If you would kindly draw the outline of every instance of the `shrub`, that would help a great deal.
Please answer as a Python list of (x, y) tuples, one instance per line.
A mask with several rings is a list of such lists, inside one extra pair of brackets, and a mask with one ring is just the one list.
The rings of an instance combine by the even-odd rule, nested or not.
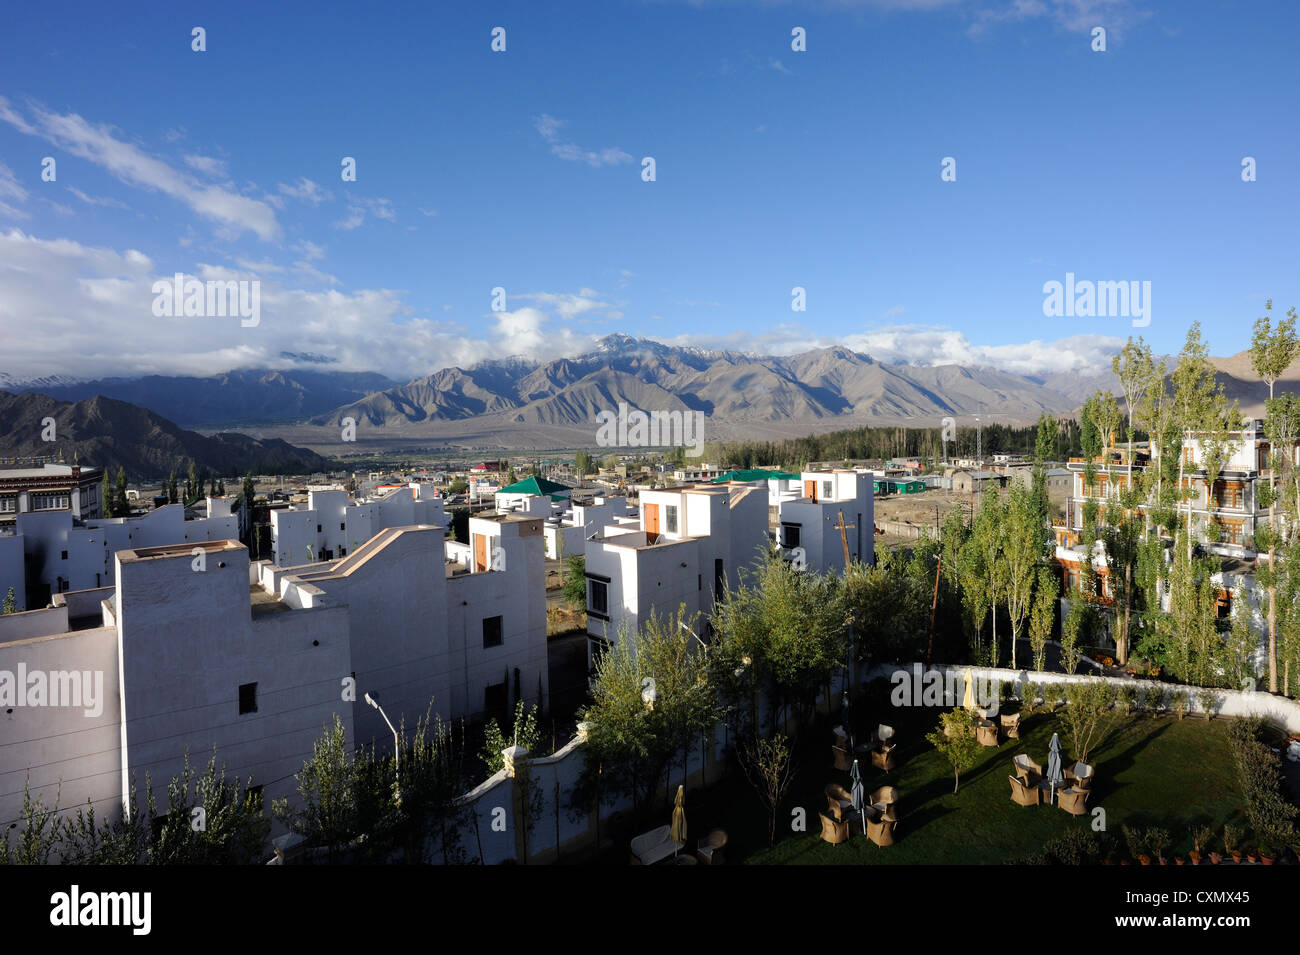
[(1187, 713), (1190, 705), (1189, 695), (1187, 691), (1180, 689), (1175, 689), (1169, 692), (1168, 696), (1170, 708), (1174, 711), (1178, 719), (1182, 720)]

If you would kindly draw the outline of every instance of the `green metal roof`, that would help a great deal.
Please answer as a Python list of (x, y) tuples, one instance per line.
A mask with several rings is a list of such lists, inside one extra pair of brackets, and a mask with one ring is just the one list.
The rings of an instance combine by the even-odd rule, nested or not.
[(711, 483), (724, 483), (732, 481), (747, 483), (763, 480), (796, 480), (800, 478), (799, 474), (767, 469), (733, 469), (712, 480)]
[(496, 493), (505, 493), (541, 495), (554, 495), (559, 492), (572, 490), (569, 486), (564, 485), (534, 476), (530, 476), (502, 489)]

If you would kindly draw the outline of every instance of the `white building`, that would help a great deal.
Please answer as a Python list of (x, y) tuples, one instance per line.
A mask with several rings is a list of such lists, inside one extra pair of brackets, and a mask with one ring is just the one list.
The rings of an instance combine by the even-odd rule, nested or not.
[(46, 463), (35, 467), (0, 469), (0, 526), (13, 523), (19, 514), (66, 511), (75, 519), (91, 519), (100, 517), (103, 513), (101, 497), (102, 469), (54, 463)]
[(687, 617), (708, 613), (726, 589), (738, 590), (741, 569), (762, 559), (768, 548), (766, 494), (762, 489), (744, 485), (705, 486), (642, 492), (639, 526), (607, 525), (586, 542), (586, 563), (589, 654), (617, 640), (622, 626), (634, 633), (653, 613), (662, 618), (672, 614), (684, 603)]
[(371, 498), (353, 501), (345, 490), (338, 486), (309, 488), (307, 506), (274, 509), (270, 512), (273, 562), (280, 567), (345, 557), (382, 530), (414, 524), (445, 525), (447, 520), (442, 499), (431, 484), (410, 484)]
[(125, 549), (238, 538), (238, 517), (232, 513), (230, 498), (208, 498), (208, 517), (186, 521), (182, 504), (166, 505), (139, 516), (77, 520), (71, 510), (38, 511), (19, 514), (13, 528), (15, 544), (0, 544), (0, 548), (19, 549), (23, 559), (15, 564), (11, 555), (7, 561), (0, 556), (0, 597), (13, 586), (18, 610), (45, 606), (53, 594), (106, 587), (112, 580), (114, 552)]
[(637, 512), (621, 497), (597, 497), (592, 504), (574, 504), (561, 514), (550, 518), (543, 527), (547, 559), (562, 559), (575, 555), (584, 555), (586, 551), (586, 541), (603, 527), (637, 520)]
[(779, 506), (779, 531), (783, 557), (812, 572), (842, 574), (845, 568), (844, 550), (846, 542), (850, 559), (874, 564), (874, 498), (872, 473), (844, 469), (802, 472), (802, 496), (796, 499), (781, 499)]
[[(291, 568), (250, 562), (245, 547), (231, 540), (190, 544), (121, 550), (115, 555), (112, 587), (58, 594), (51, 608), (0, 617), (0, 821), (20, 814), (25, 784), (46, 804), (74, 811), (91, 801), (101, 818), (111, 817), (127, 798), (133, 781), (143, 794), (147, 771), (156, 790), (181, 770), (186, 751), (201, 768), (213, 748), (230, 777), (251, 778), (266, 800), (295, 796), (294, 776), (335, 714), (341, 717), (350, 742), (389, 748), (393, 737), (379, 713), (364, 702), (366, 692), (378, 699), (391, 721), (410, 730), (430, 710), (446, 719), (500, 714), (518, 698), (536, 702), (548, 693), (541, 521), (504, 517), (470, 520), (476, 549), (493, 556), (490, 566), (467, 573), (446, 563), (441, 527), (422, 525), (387, 529), (342, 559)], [(64, 691), (59, 699), (32, 697), (29, 675), (39, 672)]]

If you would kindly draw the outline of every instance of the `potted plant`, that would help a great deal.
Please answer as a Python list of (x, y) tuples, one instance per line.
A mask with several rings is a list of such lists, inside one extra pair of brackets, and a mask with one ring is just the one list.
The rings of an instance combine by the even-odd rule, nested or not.
[(1261, 846), (1258, 851), (1260, 864), (1265, 865), (1274, 865), (1277, 857), (1275, 852), (1270, 847)]
[(1202, 857), (1202, 847), (1208, 844), (1211, 834), (1210, 828), (1206, 826), (1198, 826), (1191, 829), (1191, 835), (1193, 848), (1189, 856), (1192, 865), (1199, 865)]
[(1259, 858), (1254, 848), (1248, 848), (1246, 851), (1246, 858), (1249, 863), (1256, 864)]
[(1180, 689), (1170, 691), (1169, 696), (1170, 706), (1174, 711), (1179, 721), (1183, 720), (1189, 709), (1189, 697), (1187, 691)]
[(1130, 856), (1140, 864), (1145, 866), (1151, 864), (1151, 858), (1146, 852), (1146, 832), (1134, 829), (1125, 824), (1121, 828), (1128, 847)]
[(1198, 694), (1198, 701), (1206, 721), (1212, 720), (1213, 716), (1214, 706), (1217, 700), (1217, 695), (1212, 689), (1202, 689)]
[(1241, 859), (1241, 852), (1239, 847), (1239, 843), (1241, 836), (1240, 830), (1236, 827), (1229, 825), (1225, 825), (1223, 838), (1225, 853), (1229, 855), (1233, 858), (1234, 863), (1240, 863)]
[(1168, 831), (1158, 827), (1154, 827), (1147, 830), (1146, 839), (1147, 844), (1151, 851), (1154, 859), (1161, 865), (1167, 865), (1168, 861), (1164, 855), (1164, 848), (1169, 844), (1170, 838)]

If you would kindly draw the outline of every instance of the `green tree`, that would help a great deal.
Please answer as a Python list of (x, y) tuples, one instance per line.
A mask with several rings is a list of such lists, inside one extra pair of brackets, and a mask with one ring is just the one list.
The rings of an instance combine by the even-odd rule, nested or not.
[(591, 454), (586, 451), (579, 451), (575, 453), (574, 468), (576, 476), (580, 478), (585, 476), (593, 472), (593, 466)]
[(846, 612), (840, 578), (835, 575), (819, 575), (796, 570), (772, 553), (764, 562), (746, 576), (738, 592), (717, 603), (711, 619), (714, 630), (724, 647), (721, 652), (735, 658), (748, 657), (752, 662), (753, 676), (769, 693), (769, 698), (778, 714), (791, 704), (798, 719), (812, 706), (818, 691), (824, 689), (833, 670), (847, 663)]
[(105, 468), (103, 474), (101, 484), (101, 501), (103, 513), (106, 518), (112, 518), (118, 516), (116, 510), (116, 498), (111, 480), (107, 468)]
[(1021, 628), (1030, 612), (1031, 602), (1037, 571), (1045, 555), (1046, 531), (1035, 506), (1031, 492), (1018, 483), (1013, 483), (1008, 493), (1002, 524), (1003, 529), (1002, 558), (1008, 615), (1012, 631), (1011, 650), (1011, 667), (1015, 670), (1017, 663), (1017, 646)]
[(130, 516), (130, 506), (127, 494), (127, 478), (124, 468), (120, 466), (116, 476), (115, 505), (115, 515), (125, 517)]
[(708, 660), (692, 636), (682, 628), (682, 609), (665, 618), (652, 613), (638, 633), (621, 627), (616, 643), (596, 657), (596, 671), (591, 686), (591, 701), (580, 713), (589, 726), (584, 777), (578, 791), (585, 793), (598, 784), (603, 794), (618, 790), (631, 796), (636, 813), (649, 811), (671, 760), (715, 727), (720, 714), (709, 676)]
[(784, 736), (778, 734), (768, 738), (760, 737), (743, 741), (738, 748), (739, 761), (747, 779), (758, 795), (768, 815), (769, 827), (769, 846), (774, 845), (777, 820), (781, 802), (794, 779), (796, 766), (793, 757), (791, 745)]
[(251, 777), (245, 785), (227, 779), (224, 767), (218, 770), (215, 749), (203, 773), (195, 773), (186, 753), (182, 772), (171, 780), (168, 786), (168, 807), (164, 814), (159, 812), (151, 782), (146, 778), (147, 817), (157, 821), (146, 852), (149, 864), (234, 865), (257, 863), (265, 852), (270, 823), (264, 815), (261, 794), (251, 790)]
[(15, 613), (16, 608), (15, 592), (13, 586), (9, 587), (0, 607), (0, 615), (6, 615)]
[(527, 707), (522, 699), (517, 702), (512, 724), (505, 733), (496, 719), (489, 719), (484, 726), (484, 747), (480, 755), (490, 775), (500, 771), (504, 764), (503, 750), (512, 745), (522, 746), (534, 758), (544, 755), (540, 750), (542, 737), (538, 722), (536, 704)]
[(170, 474), (167, 482), (165, 486), (165, 490), (168, 504), (174, 504), (178, 502), (177, 478), (174, 469)]
[(587, 590), (585, 571), (585, 556), (580, 554), (573, 554), (565, 558), (565, 573), (562, 594), (562, 599), (575, 611), (585, 610), (586, 606)]
[(1087, 763), (1089, 755), (1095, 748), (1101, 745), (1119, 721), (1120, 714), (1114, 710), (1115, 692), (1106, 681), (1095, 677), (1065, 685), (1065, 694), (1068, 705), (1060, 717), (1069, 736), (1070, 742), (1070, 753), (1076, 760)]
[(970, 712), (960, 707), (941, 715), (939, 725), (936, 730), (926, 735), (926, 739), (952, 764), (954, 775), (954, 795), (958, 790), (961, 773), (973, 767), (980, 754), (981, 746), (976, 737), (976, 717)]
[[(0, 844), (0, 864), (45, 865), (57, 860), (57, 854), (66, 821), (58, 813), (58, 798), (52, 808), (45, 807), (39, 795), (33, 800), (30, 790), (29, 779), (25, 782), (23, 807), (15, 824), (4, 829), (4, 840)], [(13, 828), (17, 830), (16, 844), (10, 845), (10, 832)]]
[[(1250, 352), (1253, 371), (1269, 388), (1269, 401), (1266, 407), (1270, 420), (1270, 431), (1275, 430), (1271, 421), (1274, 411), (1280, 410), (1274, 403), (1274, 385), (1300, 354), (1300, 342), (1296, 330), (1296, 309), (1292, 306), (1286, 317), (1273, 326), (1270, 315), (1260, 317), (1255, 324)], [(1266, 588), (1268, 603), (1267, 613), (1269, 690), (1275, 694), (1278, 690), (1277, 645), (1277, 596), (1276, 583), (1272, 578), (1276, 567), (1275, 503), (1278, 473), (1283, 455), (1275, 453), (1272, 469), (1268, 481), (1267, 505), (1269, 510), (1267, 539), (1269, 579)], [(1290, 449), (1290, 441), (1284, 444), (1274, 444), (1275, 451)], [(1272, 299), (1266, 302), (1265, 311), (1271, 313)], [(1281, 434), (1284, 440), (1289, 435)]]
[(1030, 640), (1035, 670), (1041, 672), (1046, 670), (1046, 646), (1055, 624), (1056, 604), (1059, 591), (1056, 575), (1049, 568), (1041, 567), (1038, 570), (1033, 607), (1030, 622)]

